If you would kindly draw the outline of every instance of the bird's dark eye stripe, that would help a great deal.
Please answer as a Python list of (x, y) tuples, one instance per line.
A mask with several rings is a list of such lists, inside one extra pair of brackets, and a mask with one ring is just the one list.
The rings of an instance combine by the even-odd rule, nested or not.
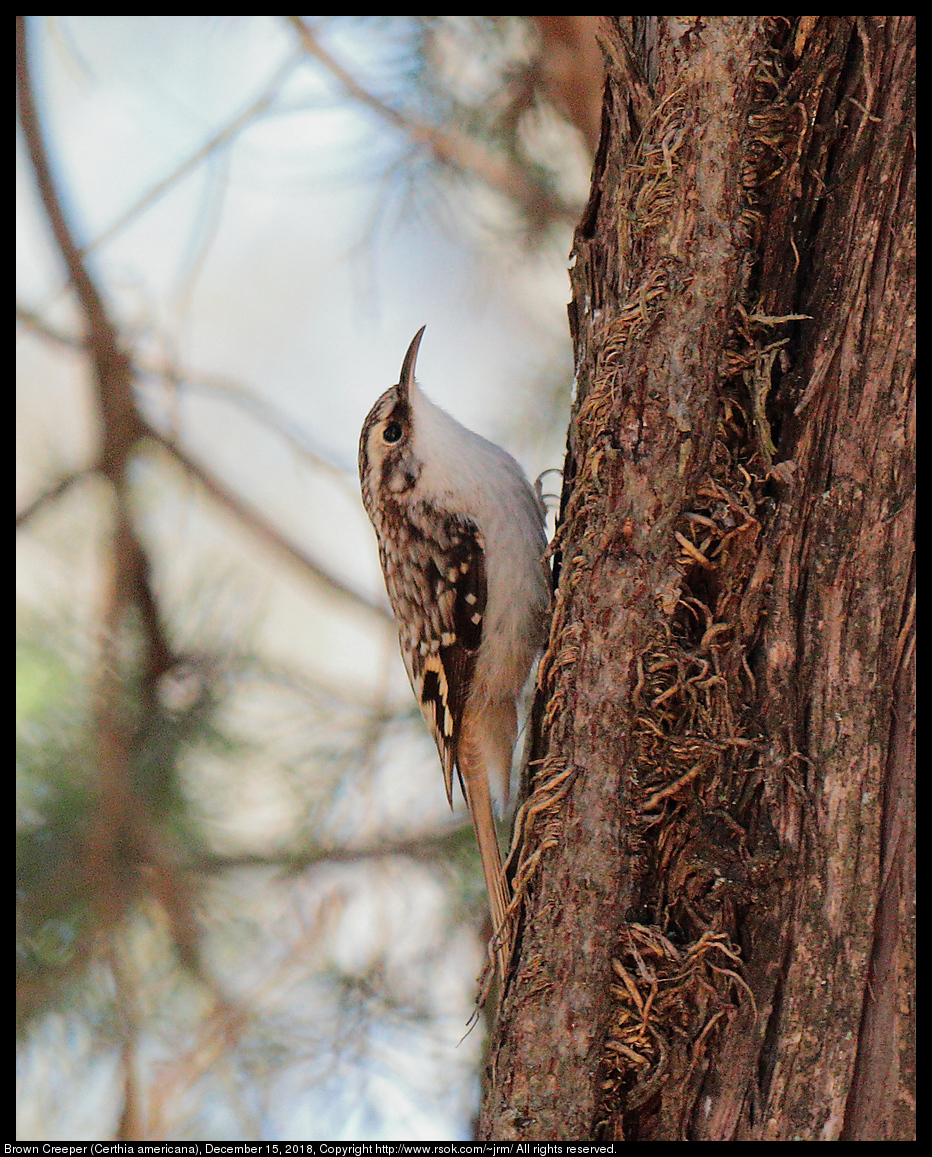
[(388, 443), (396, 443), (401, 439), (403, 432), (401, 424), (396, 421), (391, 421), (386, 426), (383, 432), (383, 440)]

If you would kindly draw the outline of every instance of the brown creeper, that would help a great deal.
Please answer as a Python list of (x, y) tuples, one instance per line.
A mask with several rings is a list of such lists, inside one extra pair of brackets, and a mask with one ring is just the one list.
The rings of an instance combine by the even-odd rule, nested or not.
[[(492, 814), (491, 791), (507, 801), (517, 726), (516, 704), (535, 657), (545, 642), (550, 591), (542, 504), (514, 458), (461, 425), (421, 393), (413, 373), (424, 326), (408, 347), (398, 384), (383, 393), (366, 418), (360, 437), (359, 466), (363, 502), (376, 531), (387, 591), (398, 625), (402, 655), (414, 693), (438, 748), (450, 806), (455, 769), (474, 824), (488, 894), (494, 934), (502, 933), (509, 896)], [(506, 963), (500, 935), (496, 954), (503, 977)]]

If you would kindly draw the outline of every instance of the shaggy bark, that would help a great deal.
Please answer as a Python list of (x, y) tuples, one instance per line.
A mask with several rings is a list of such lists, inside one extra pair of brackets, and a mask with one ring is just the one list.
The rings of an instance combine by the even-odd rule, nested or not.
[(606, 18), (603, 126), (589, 205), (576, 233), (570, 314), (577, 369), (557, 550), (559, 579), (549, 648), (541, 666), (542, 713), (528, 800), (517, 819), (512, 871), (520, 908), (519, 934), (492, 1047), (479, 1135), (501, 1141), (910, 1139), (913, 1126), (913, 784), (914, 20), (910, 17), (763, 17)]

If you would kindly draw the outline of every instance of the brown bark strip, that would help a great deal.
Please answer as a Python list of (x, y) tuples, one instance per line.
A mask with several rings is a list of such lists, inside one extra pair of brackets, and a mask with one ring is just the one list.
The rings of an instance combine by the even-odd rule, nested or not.
[(624, 140), (630, 121), (623, 90), (610, 74), (603, 139), (589, 208), (576, 235), (573, 319), (577, 352), (577, 397), (570, 434), (567, 486), (560, 536), (562, 565), (551, 643), (539, 677), (556, 709), (539, 778), (546, 781), (557, 756), (576, 773), (555, 817), (550, 811), (524, 837), (529, 857), (540, 840), (550, 843), (528, 892), (518, 965), (505, 997), (493, 1058), (495, 1080), (484, 1105), (479, 1134), (497, 1140), (576, 1141), (593, 1135), (600, 1112), (603, 1050), (612, 1015), (611, 959), (620, 919), (634, 899), (634, 882), (621, 854), (630, 837), (625, 769), (632, 756), (630, 699), (655, 618), (655, 604), (676, 581), (674, 524), (708, 454), (712, 435), (704, 417), (715, 410), (718, 352), (726, 340), (742, 267), (728, 225), (741, 211), (740, 139), (753, 94), (752, 65), (763, 39), (758, 18), (718, 20), (690, 44), (672, 40), (665, 49), (676, 57), (675, 84), (659, 96), (639, 142)]
[[(911, 697), (902, 680), (898, 637), (907, 615), (913, 547), (914, 296), (915, 260), (913, 120), (915, 29), (913, 17), (858, 17), (855, 24), (824, 16), (816, 26), (788, 93), (806, 106), (808, 128), (793, 184), (782, 190), (783, 213), (771, 216), (767, 252), (779, 252), (794, 228), (800, 261), (798, 308), (813, 317), (814, 332), (775, 398), (785, 452), (797, 464), (796, 482), (784, 503), (785, 533), (777, 553), (770, 612), (761, 645), (759, 668), (765, 724), (776, 750), (805, 752), (801, 795), (793, 803), (771, 778), (767, 799), (778, 830), (798, 848), (797, 877), (783, 904), (788, 936), (781, 1002), (772, 1015), (769, 1079), (761, 1091), (760, 1120), (745, 1116), (746, 1135), (765, 1139), (870, 1139), (908, 1139), (910, 1107), (910, 859), (908, 839), (894, 857), (898, 882), (897, 915), (883, 909), (882, 868), (890, 816), (913, 814), (909, 790)], [(898, 1005), (885, 1048), (870, 1047), (875, 1001), (879, 1015)], [(762, 290), (775, 300), (787, 292), (786, 276), (765, 277)], [(865, 1112), (865, 1101), (887, 1102), (880, 1117)]]

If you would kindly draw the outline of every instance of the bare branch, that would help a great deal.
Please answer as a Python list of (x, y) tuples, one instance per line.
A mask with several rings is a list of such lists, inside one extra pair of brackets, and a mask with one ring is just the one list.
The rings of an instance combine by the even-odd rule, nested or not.
[(16, 529), (23, 529), (42, 508), (56, 500), (69, 490), (75, 483), (82, 480), (93, 473), (93, 469), (89, 467), (65, 475), (51, 487), (41, 493), (27, 504), (16, 516)]
[(157, 201), (174, 185), (213, 153), (226, 146), (253, 121), (263, 115), (272, 104), (284, 80), (301, 59), (301, 54), (294, 54), (278, 69), (272, 80), (263, 92), (254, 102), (184, 161), (178, 167), (148, 190), (114, 222), (96, 238), (83, 247), (82, 252), (87, 254), (109, 241), (133, 220)]
[(358, 492), (355, 471), (351, 473), (308, 444), (308, 439), (301, 432), (289, 429), (289, 418), (259, 397), (247, 387), (231, 378), (215, 374), (198, 374), (168, 366), (158, 367), (152, 362), (145, 361), (138, 364), (139, 370), (158, 375), (171, 384), (187, 391), (201, 391), (225, 398), (249, 413), (289, 444), (309, 465), (326, 473), (340, 483), (354, 497), (358, 497)]
[(86, 328), (84, 341), (94, 374), (94, 394), (100, 414), (101, 446), (95, 468), (109, 480), (114, 498), (111, 531), (103, 556), (104, 574), (99, 656), (93, 698), (94, 759), (100, 802), (75, 868), (82, 872), (100, 929), (112, 933), (135, 898), (134, 872), (126, 872), (127, 863), (151, 865), (150, 846), (151, 819), (134, 786), (129, 770), (137, 738), (125, 706), (120, 641), (128, 610), (138, 610), (144, 639), (138, 685), (145, 696), (153, 697), (158, 677), (173, 663), (173, 657), (152, 588), (149, 560), (133, 522), (128, 490), (127, 464), (146, 427), (136, 405), (131, 360), (124, 350), (102, 294), (90, 274), (67, 219), (45, 145), (30, 75), (25, 16), (16, 16), (18, 114), (45, 212), (76, 293)]
[[(25, 16), (16, 19), (18, 113), (44, 209), (78, 298), (87, 329), (85, 343), (94, 370), (96, 399), (100, 413), (102, 440), (97, 467), (112, 483), (116, 502), (116, 519), (111, 544), (109, 599), (105, 617), (115, 634), (126, 607), (134, 602), (140, 609), (148, 643), (146, 683), (149, 687), (170, 661), (170, 652), (149, 582), (149, 561), (133, 525), (126, 492), (126, 464), (145, 427), (134, 395), (132, 366), (101, 293), (90, 274), (63, 209), (62, 200), (54, 180), (33, 93), (29, 67)], [(105, 784), (125, 768), (127, 738), (111, 698), (118, 693), (107, 663), (103, 661), (99, 707), (100, 765)], [(109, 633), (105, 631), (104, 648), (110, 646)]]
[[(171, 456), (217, 500), (241, 519), (251, 532), (294, 561), (337, 596), (379, 616), (385, 622), (392, 621), (386, 609), (350, 589), (325, 568), (271, 527), (263, 515), (232, 494), (227, 487), (166, 435), (144, 422), (144, 432), (169, 452)], [(188, 374), (183, 378), (175, 370), (144, 362), (139, 368), (182, 384), (219, 393), (241, 404), (287, 441), (312, 465), (327, 472), (349, 488), (346, 472), (309, 447), (288, 430), (270, 407), (232, 380), (206, 375), (200, 378)], [(85, 350), (87, 342), (52, 327), (26, 306), (17, 306), (17, 318), (35, 332), (70, 349)], [(66, 492), (73, 483), (93, 471), (89, 468), (66, 476), (30, 502), (17, 516), (17, 528), (24, 527), (40, 509)]]
[(471, 833), (471, 824), (465, 817), (463, 822), (450, 825), (440, 832), (402, 838), (382, 840), (377, 843), (355, 847), (315, 847), (303, 852), (274, 854), (203, 854), (191, 864), (192, 869), (208, 875), (243, 868), (271, 868), (294, 873), (322, 864), (353, 863), (403, 856), (422, 861), (449, 860), (451, 842)]
[(339, 82), (353, 99), (376, 113), (401, 131), (418, 145), (427, 149), (438, 163), (448, 166), (463, 174), (475, 176), (491, 187), (522, 206), (531, 215), (566, 216), (570, 211), (543, 189), (533, 183), (519, 167), (493, 154), (486, 148), (464, 134), (424, 123), (408, 114), (402, 114), (369, 91), (322, 46), (300, 16), (287, 16), (287, 20), (297, 32), (307, 53), (320, 62)]
[(33, 94), (28, 63), (25, 17), (19, 16), (16, 21), (18, 114), (41, 198), (53, 234), (78, 297), (87, 327), (87, 343), (94, 367), (97, 383), (96, 393), (101, 412), (103, 435), (100, 463), (102, 471), (115, 479), (122, 473), (130, 448), (140, 434), (140, 423), (132, 390), (129, 359), (121, 348), (116, 328), (110, 318), (101, 294), (89, 273), (65, 216), (60, 197), (53, 178)]
[(348, 587), (324, 568), (321, 564), (292, 543), (268, 523), (262, 515), (243, 500), (233, 494), (204, 467), (168, 437), (148, 424), (145, 429), (147, 436), (166, 450), (174, 460), (214, 498), (234, 514), (258, 538), (299, 565), (302, 569), (324, 585), (328, 591), (355, 607), (364, 609), (380, 617), (386, 623), (395, 624), (388, 610)]
[[(355, 496), (357, 493), (355, 475), (310, 445), (305, 435), (288, 428), (289, 419), (241, 383), (230, 377), (214, 374), (200, 374), (150, 359), (133, 359), (133, 370), (138, 377), (147, 374), (160, 378), (175, 388), (213, 393), (228, 399), (256, 417), (291, 446), (308, 464), (330, 475)], [(16, 303), (16, 318), (33, 333), (68, 349), (82, 352), (86, 352), (86, 344), (81, 338), (54, 327), (28, 306)]]
[(76, 351), (86, 352), (87, 347), (85, 342), (82, 338), (58, 329), (43, 319), (36, 311), (25, 305), (16, 303), (16, 319), (32, 332), (57, 344)]

